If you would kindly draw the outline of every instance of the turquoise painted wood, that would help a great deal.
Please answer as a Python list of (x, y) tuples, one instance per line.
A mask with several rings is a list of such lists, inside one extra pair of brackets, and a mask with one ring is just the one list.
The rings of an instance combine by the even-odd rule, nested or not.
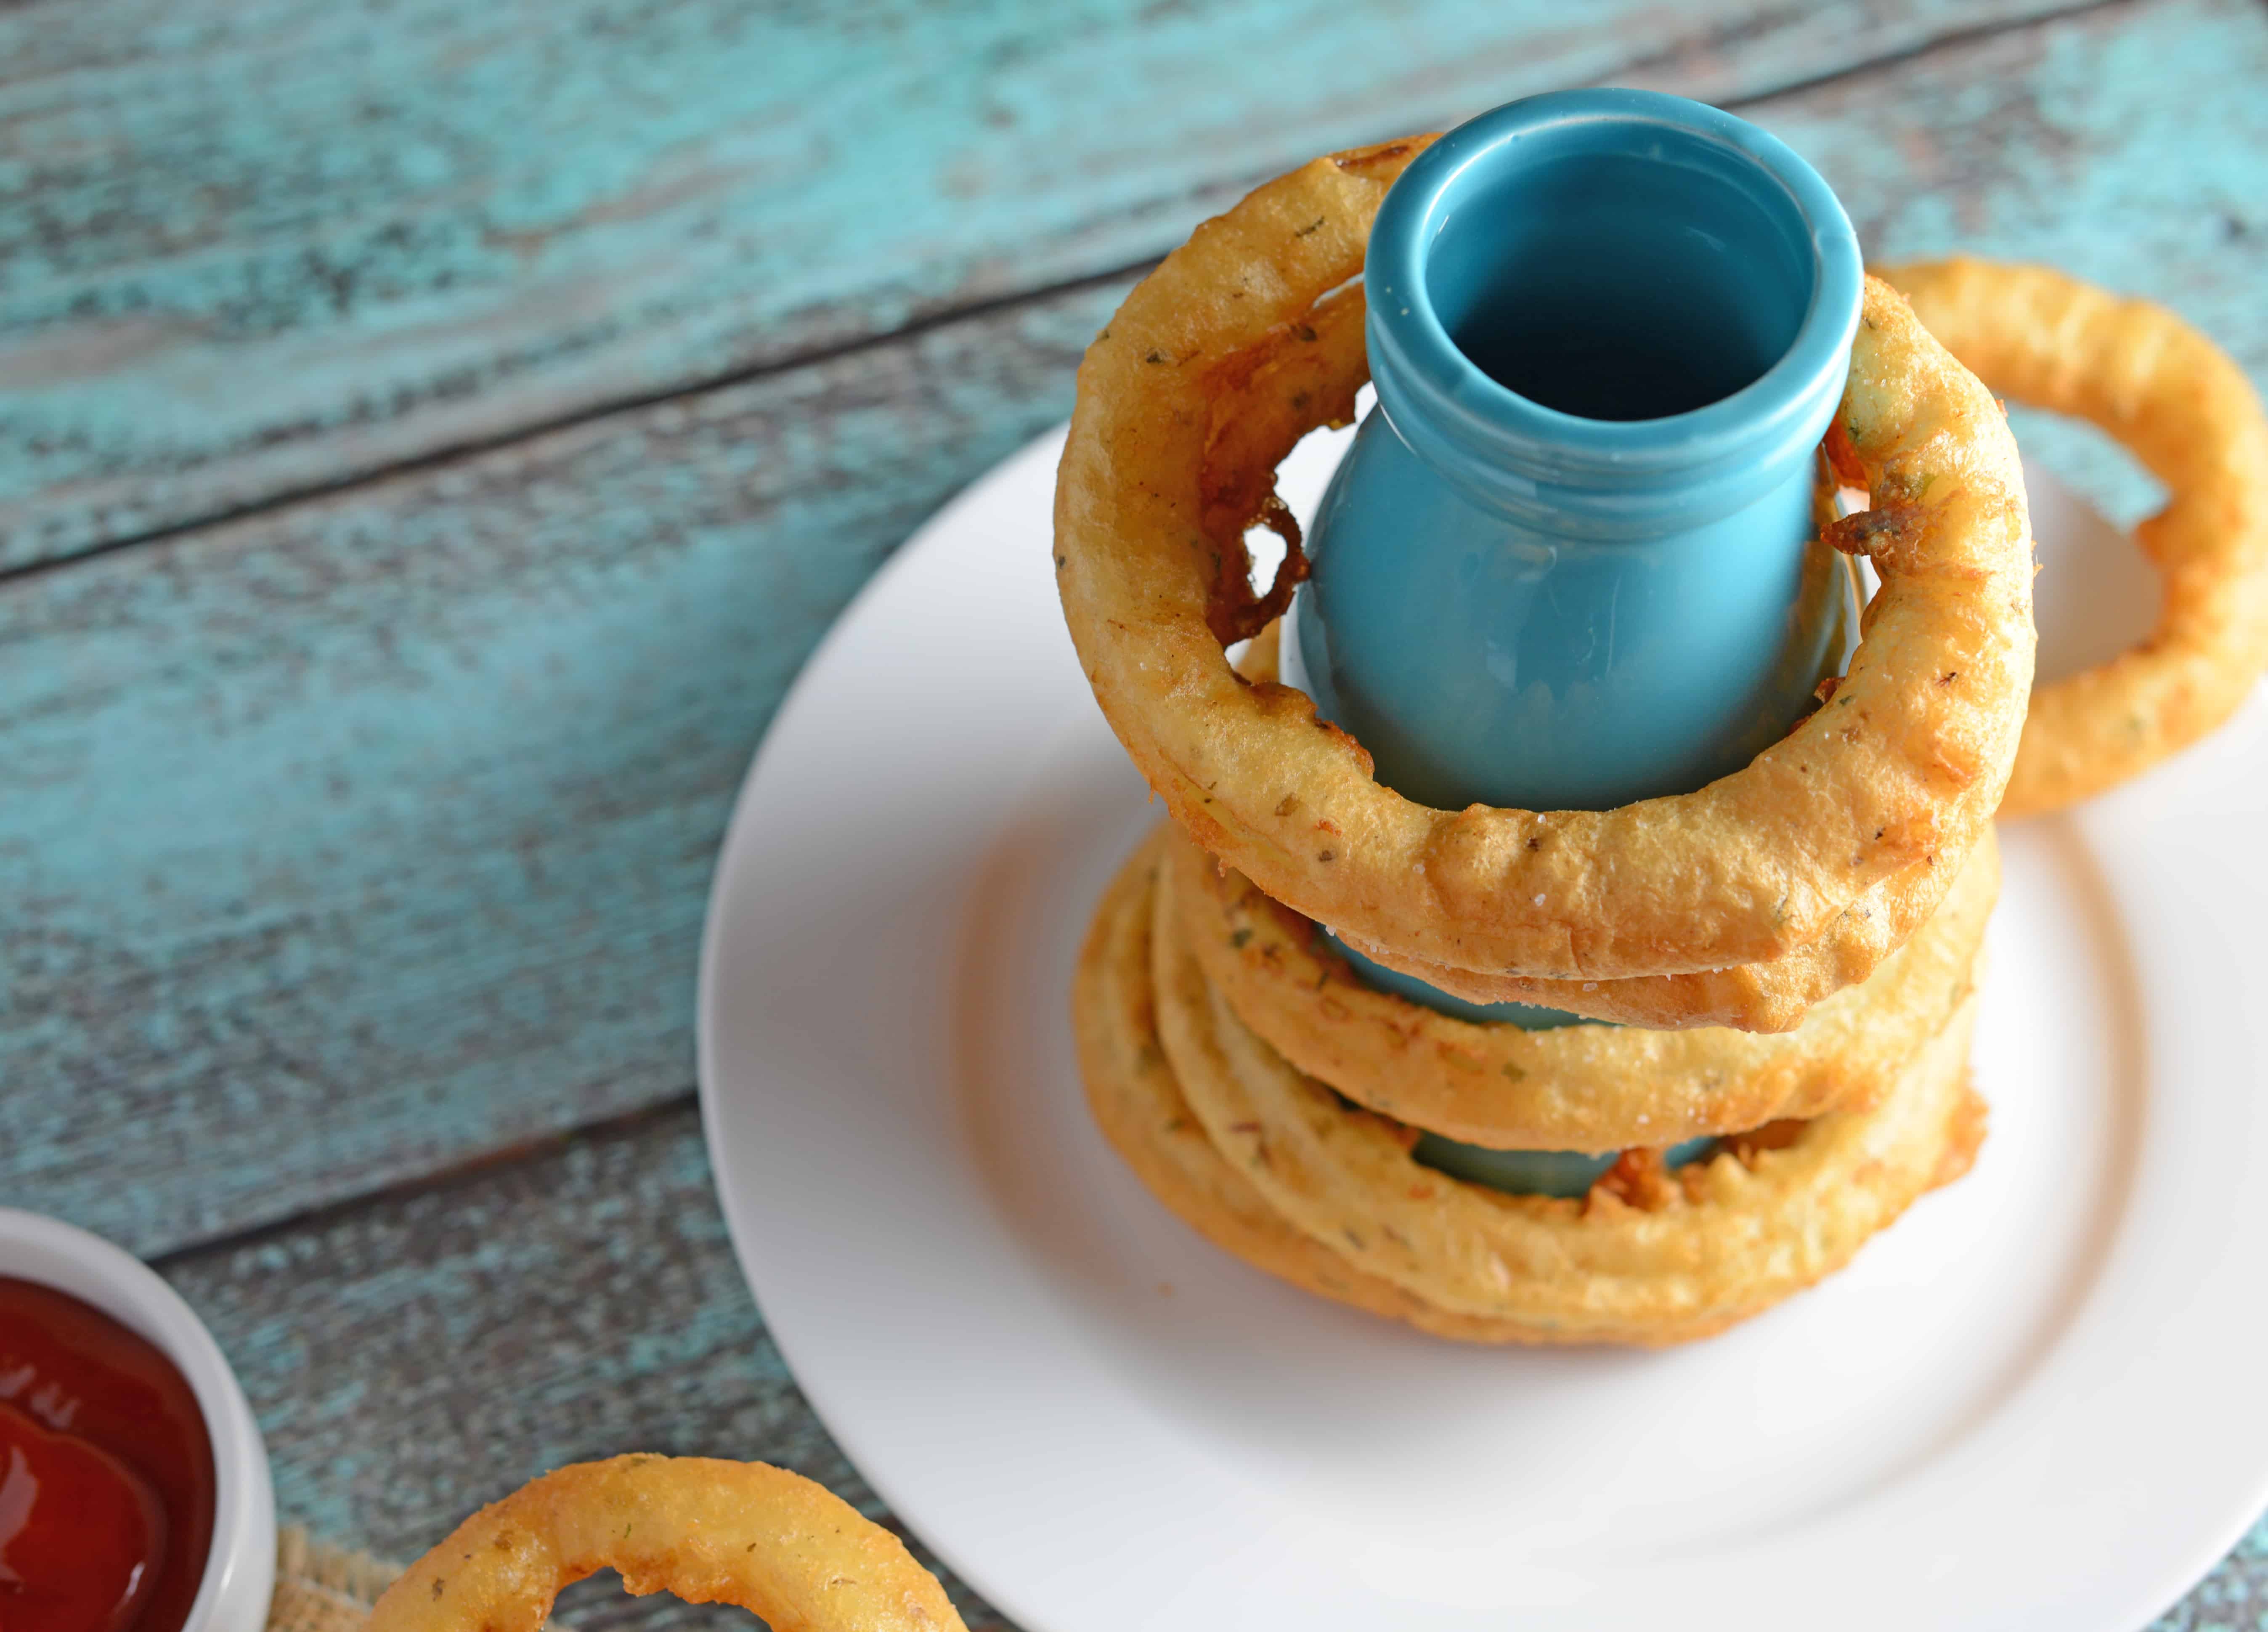
[(2073, 0), (1850, 0), (1793, 8), (1763, 0), (1615, 1), (1572, 10), (1541, 0), (1210, 0), (1164, 8), (1123, 0), (1027, 4), (878, 0), (789, 7), (696, 0), (626, 9), (608, 0), (48, 0), (0, 12), (0, 566), (50, 558), (582, 413), (892, 331), (907, 321), (1153, 257), (1254, 180), (1328, 148), (1441, 124), (1513, 95), (1587, 80), (1644, 78), (1713, 98), (1750, 96), (1985, 22), (2051, 10)]
[[(1005, 310), (799, 370), (613, 417), (257, 518), (0, 584), (0, 749), (10, 769), (0, 842), (12, 903), (0, 937), (0, 1080), (8, 1085), (0, 1196), (57, 1211), (152, 1252), (274, 1219), (681, 1092), (690, 1084), (689, 1020), (696, 936), (714, 842), (754, 743), (802, 656), (874, 564), (949, 492), (1065, 408), (1071, 363), (1117, 293), (1109, 284)], [(2268, 152), (2268, 10), (2236, 0), (2159, 0), (1952, 48), (1762, 108), (1838, 185), (1871, 245), (1913, 254), (1972, 241), (2012, 253), (2037, 233), (2067, 267), (2170, 298), (2267, 378), (2268, 170), (2185, 157), (2198, 129), (2240, 153)], [(2155, 107), (2151, 84), (2181, 86), (2179, 114)], [(2087, 202), (2078, 224), (2054, 216), (2058, 198)]]
[(1059, 297), (829, 363), (551, 436), (275, 516), (91, 561), (0, 590), (0, 646), (13, 689), (0, 702), (11, 790), (0, 803), (0, 849), (19, 901), (0, 941), (0, 1079), (9, 1086), (0, 1192), (151, 1251), (273, 1218), (686, 1092), (692, 1083), (693, 975), (703, 901), (727, 806), (769, 717), (813, 643), (887, 553), (962, 483), (1067, 411), (1077, 357), (1123, 292), (1116, 283)]

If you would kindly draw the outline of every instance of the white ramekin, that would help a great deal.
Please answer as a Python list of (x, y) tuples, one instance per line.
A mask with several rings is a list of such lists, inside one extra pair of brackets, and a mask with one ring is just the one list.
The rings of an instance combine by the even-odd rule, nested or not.
[(276, 1530), (269, 1468), (261, 1437), (243, 1392), (217, 1345), (187, 1303), (158, 1275), (127, 1252), (84, 1230), (40, 1215), (0, 1206), (0, 1275), (48, 1284), (102, 1311), (155, 1344), (179, 1369), (195, 1393), (211, 1441), (217, 1480), (215, 1525), (202, 1579), (182, 1632), (261, 1632), (272, 1597), (276, 1555)]

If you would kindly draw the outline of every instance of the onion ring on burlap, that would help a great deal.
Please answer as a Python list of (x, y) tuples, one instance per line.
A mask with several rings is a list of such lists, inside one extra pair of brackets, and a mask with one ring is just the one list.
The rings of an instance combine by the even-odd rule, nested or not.
[(632, 1594), (666, 1590), (690, 1602), (726, 1602), (749, 1609), (777, 1632), (954, 1632), (964, 1625), (939, 1583), (894, 1535), (811, 1480), (765, 1464), (631, 1454), (562, 1467), (480, 1511), (403, 1573), (372, 1610), (368, 1632), (540, 1632), (560, 1590), (602, 1569), (615, 1568)]
[(1549, 1341), (1549, 1335), (1510, 1323), (1466, 1318), (1434, 1309), (1399, 1286), (1363, 1273), (1286, 1223), (1219, 1154), (1182, 1096), (1157, 1036), (1151, 978), (1152, 893), (1160, 834), (1155, 834), (1123, 864), (1095, 910), (1074, 975), (1071, 1022), (1089, 1109), (1103, 1136), (1158, 1201), (1213, 1245), (1268, 1274), (1320, 1297), (1451, 1340), (1479, 1343)]
[(1461, 1142), (1498, 1148), (1611, 1152), (1636, 1144), (1659, 1146), (1873, 1104), (1942, 1026), (1962, 992), (1999, 891), (1999, 853), (1988, 827), (1939, 911), (1867, 980), (1823, 1001), (1795, 1032), (1767, 1036), (1717, 1027), (1668, 1031), (1583, 1024), (1537, 1031), (1457, 1018), (1369, 985), (1319, 937), (1314, 925), (1216, 864), (1177, 830), (1166, 841), (1160, 915), (1238, 1019), (1292, 1065), (1370, 1109)]
[(1781, 957), (1815, 941), (1867, 893), (1930, 857), (1962, 855), (2000, 799), (2030, 682), (2029, 544), (2019, 464), (1998, 407), (1882, 283), (1869, 282), (1838, 425), (1877, 498), (1876, 509), (1828, 531), (1831, 542), (1871, 556), (1884, 583), (1864, 618), (1864, 639), (1834, 700), (1745, 768), (1694, 792), (1598, 812), (1429, 810), (1377, 784), (1360, 745), (1318, 719), (1304, 694), (1238, 680), (1221, 647), (1257, 629), (1286, 587), (1252, 596), (1242, 530), (1269, 514), (1274, 465), (1306, 430), (1345, 420), (1366, 372), (1359, 317), (1364, 239), (1384, 187), (1421, 143), (1410, 142), (1326, 158), (1267, 185), (1197, 232), (1134, 290), (1086, 354), (1057, 489), (1055, 557), (1064, 614), (1097, 700), (1138, 768), (1192, 835), (1276, 898), (1362, 942), (1445, 967), (1576, 980), (1709, 971)]
[(2268, 664), (2268, 417), (2243, 371), (2204, 335), (2161, 305), (2117, 297), (2045, 268), (1962, 258), (1887, 268), (1880, 275), (1909, 296), (1918, 318), (1987, 387), (2022, 404), (2089, 421), (2132, 452), (2169, 490), (2166, 505), (2135, 528), (2135, 540), (2162, 577), (2165, 597), (2154, 629), (2125, 653), (2035, 690), (2001, 813), (2016, 816), (2060, 809), (2129, 779), (2218, 728), (2236, 710)]
[(1924, 1193), (1967, 1172), (1984, 1131), (1984, 1109), (1969, 1086), (1967, 1055), (1977, 1004), (1972, 984), (1878, 1105), (1777, 1127), (1749, 1150), (1726, 1149), (1664, 1176), (1656, 1165), (1634, 1206), (1602, 1179), (1582, 1201), (1506, 1193), (1449, 1177), (1418, 1163), (1411, 1153), (1417, 1130), (1351, 1105), (1284, 1060), (1237, 1019), (1188, 950), (1153, 929), (1151, 952), (1158, 1033), (1179, 1090), (1219, 1150), (1278, 1215), (1361, 1272), (1402, 1287), (1432, 1307), (1476, 1319), (1506, 1320), (1566, 1340), (1660, 1344), (1708, 1334), (1769, 1307), (1837, 1269)]

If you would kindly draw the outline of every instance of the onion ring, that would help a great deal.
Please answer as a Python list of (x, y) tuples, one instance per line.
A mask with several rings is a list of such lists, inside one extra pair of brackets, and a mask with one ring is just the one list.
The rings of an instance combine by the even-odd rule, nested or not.
[(1195, 955), (1209, 983), (1243, 1024), (1292, 1065), (1370, 1109), (1463, 1143), (1501, 1148), (1609, 1152), (1636, 1143), (1656, 1147), (1872, 1104), (1942, 1026), (1962, 989), (1999, 890), (1999, 854), (1988, 827), (1940, 910), (1864, 983), (1846, 989), (1813, 1008), (1798, 1031), (1768, 1037), (1719, 1027), (1671, 1031), (1582, 1025), (1534, 1031), (1459, 1019), (1370, 986), (1321, 943), (1311, 924), (1219, 865), (1178, 832), (1168, 838), (1159, 886), (1177, 939)]
[[(1460, 969), (1425, 962), (1343, 936), (1372, 959), (1430, 983), (1452, 996), (1476, 1003), (1515, 1002), (1546, 1006), (1600, 1020), (1659, 1030), (1719, 1026), (1755, 1033), (1784, 1033), (1800, 1027), (1813, 1004), (1865, 980), (1937, 911), (1959, 871), (1961, 856), (1939, 855), (1906, 868), (1849, 906), (1817, 940), (1778, 959), (1716, 970), (1608, 980), (1557, 980)], [(1281, 624), (1269, 624), (1235, 662), (1236, 671), (1248, 681), (1275, 680)]]
[(1405, 143), (1323, 158), (1264, 187), (1198, 231), (1134, 290), (1086, 354), (1056, 496), (1056, 563), (1065, 617), (1098, 702), (1143, 775), (1191, 835), (1279, 900), (1360, 941), (1443, 967), (1575, 980), (1701, 972), (1781, 957), (1815, 941), (1869, 891), (1929, 857), (1963, 854), (1999, 801), (2014, 753), (2032, 665), (2028, 526), (2016, 452), (1996, 406), (1883, 283), (1869, 281), (1839, 426), (1879, 501), (1868, 521), (1829, 531), (1831, 541), (1872, 556), (1882, 578), (1850, 671), (1831, 702), (1745, 768), (1695, 792), (1595, 812), (1427, 810), (1376, 784), (1359, 744), (1318, 720), (1302, 693), (1239, 682), (1221, 643), (1254, 628), (1255, 605), (1222, 603), (1248, 560), (1228, 522), (1300, 431), (1344, 415), (1366, 371), (1354, 310), (1364, 239), (1382, 191), (1419, 143)]
[(1394, 1283), (1365, 1274), (1287, 1224), (1219, 1153), (1182, 1097), (1157, 1036), (1150, 974), (1153, 880), (1162, 829), (1130, 857), (1106, 891), (1089, 928), (1074, 977), (1072, 1015), (1080, 1071), (1091, 1114), (1108, 1141), (1157, 1199), (1208, 1241), (1266, 1273), (1322, 1298), (1454, 1341), (1481, 1343), (1550, 1341), (1550, 1334), (1514, 1323), (1469, 1319), (1437, 1310)]
[(891, 1533), (811, 1480), (763, 1464), (634, 1454), (562, 1467), (478, 1511), (388, 1588), (372, 1613), (369, 1632), (538, 1632), (564, 1585), (613, 1567), (633, 1594), (666, 1590), (690, 1602), (727, 1602), (749, 1609), (777, 1632), (949, 1632), (964, 1627), (939, 1584)]
[(1983, 1132), (1983, 1109), (1968, 1085), (1967, 1058), (1977, 1001), (1968, 979), (1951, 1013), (1878, 1106), (1797, 1123), (1771, 1148), (1719, 1152), (1651, 1187), (1650, 1206), (1629, 1206), (1602, 1180), (1583, 1201), (1506, 1194), (1425, 1168), (1410, 1152), (1417, 1130), (1343, 1102), (1327, 1085), (1298, 1071), (1244, 1026), (1204, 979), (1202, 967), (1165, 925), (1152, 930), (1152, 952), (1158, 1033), (1182, 1096), (1221, 1153), (1284, 1218), (1362, 1272), (1400, 1286), (1437, 1309), (1564, 1334), (1572, 1341), (1671, 1342), (1721, 1329), (1832, 1274), (1924, 1192), (1966, 1172)]
[(1918, 318), (1986, 387), (2027, 405), (2090, 421), (2132, 452), (2169, 488), (2168, 504), (2135, 529), (2136, 541), (2161, 574), (2166, 596), (2154, 629), (2137, 645), (2104, 663), (2036, 689), (2001, 812), (2011, 817), (2060, 809), (2129, 779), (2219, 727), (2235, 711), (2268, 664), (2268, 417), (2244, 372), (2208, 339), (2161, 305), (2116, 297), (2045, 268), (1962, 258), (1887, 268), (1880, 275), (1909, 296)]

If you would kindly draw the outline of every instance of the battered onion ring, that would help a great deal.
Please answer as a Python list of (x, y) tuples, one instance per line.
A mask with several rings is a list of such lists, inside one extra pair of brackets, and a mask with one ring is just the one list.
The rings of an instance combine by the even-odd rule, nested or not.
[(615, 1568), (633, 1594), (666, 1590), (690, 1602), (730, 1602), (755, 1613), (777, 1632), (933, 1632), (964, 1627), (939, 1584), (890, 1533), (810, 1480), (769, 1465), (632, 1454), (562, 1467), (480, 1511), (409, 1569), (378, 1601), (368, 1632), (538, 1632), (561, 1589), (604, 1568)]
[[(1551, 1007), (1600, 1020), (1659, 1030), (1718, 1026), (1753, 1033), (1786, 1033), (1800, 1026), (1813, 1004), (1867, 978), (1939, 908), (1963, 860), (1958, 853), (1941, 853), (1904, 869), (1847, 907), (1818, 940), (1777, 959), (1716, 970), (1608, 980), (1557, 980), (1462, 969), (1431, 964), (1343, 936), (1374, 960), (1431, 983), (1453, 996), (1477, 1003), (1517, 1002)], [(1275, 680), (1280, 626), (1271, 622), (1253, 642), (1234, 666), (1248, 681)]]
[(1247, 1029), (1207, 984), (1194, 955), (1153, 930), (1152, 958), (1159, 1035), (1182, 1094), (1216, 1145), (1278, 1214), (1360, 1271), (1399, 1285), (1434, 1307), (1589, 1341), (1669, 1342), (1716, 1330), (1768, 1307), (1836, 1270), (1923, 1193), (1966, 1172), (1983, 1132), (1983, 1108), (1968, 1086), (1967, 1057), (1977, 1004), (1972, 988), (1879, 1105), (1795, 1124), (1786, 1143), (1740, 1156), (1727, 1150), (1680, 1170), (1649, 1209), (1625, 1205), (1602, 1183), (1581, 1201), (1508, 1194), (1451, 1178), (1418, 1164), (1410, 1153), (1416, 1130), (1344, 1103), (1328, 1086), (1298, 1071)]
[(1278, 899), (1366, 943), (1443, 967), (1577, 980), (1714, 970), (1778, 958), (1817, 941), (1865, 893), (1931, 856), (1963, 854), (2001, 798), (2031, 677), (2029, 546), (2019, 462), (1998, 408), (1884, 284), (1869, 281), (1839, 424), (1876, 497), (1876, 508), (1830, 536), (1873, 557), (1882, 579), (1850, 672), (1831, 703), (1744, 769), (1695, 792), (1598, 812), (1438, 812), (1410, 803), (1372, 780), (1368, 756), (1294, 690), (1242, 685), (1222, 658), (1223, 641), (1256, 629), (1241, 531), (1277, 459), (1306, 429), (1345, 418), (1366, 371), (1354, 279), (1378, 201), (1418, 142), (1315, 160), (1205, 224), (1134, 290), (1086, 354), (1056, 496), (1056, 561), (1065, 616), (1098, 701), (1139, 769), (1191, 834)]
[(1169, 838), (1160, 878), (1161, 917), (1237, 1018), (1290, 1063), (1373, 1111), (1462, 1142), (1499, 1148), (1603, 1151), (1667, 1144), (1872, 1104), (1942, 1026), (1962, 991), (1999, 889), (1999, 855), (1988, 827), (1940, 910), (1864, 982), (1815, 1006), (1797, 1032), (1766, 1038), (1720, 1027), (1667, 1032), (1584, 1025), (1537, 1031), (1461, 1020), (1371, 987), (1319, 941), (1313, 925), (1215, 864), (1182, 834)]
[(2136, 528), (2136, 540), (2163, 577), (2165, 599), (2155, 628), (2140, 643), (2108, 662), (2036, 689), (2001, 812), (2012, 816), (2057, 810), (2125, 781), (2220, 726), (2241, 704), (2268, 663), (2268, 418), (2243, 371), (2202, 334), (2160, 305), (2117, 298), (2047, 268), (1961, 259), (1884, 269), (1930, 331), (1990, 388), (2026, 404), (2090, 421), (2133, 452), (2169, 489), (2167, 505)]
[(1097, 905), (1074, 977), (1071, 1020), (1090, 1112), (1108, 1141), (1159, 1201), (1214, 1245), (1271, 1275), (1321, 1297), (1452, 1340), (1478, 1343), (1551, 1341), (1551, 1334), (1509, 1322), (1470, 1319), (1437, 1310), (1392, 1283), (1365, 1274), (1287, 1224), (1219, 1153), (1183, 1099), (1157, 1037), (1150, 970), (1152, 890), (1162, 829), (1129, 859)]

